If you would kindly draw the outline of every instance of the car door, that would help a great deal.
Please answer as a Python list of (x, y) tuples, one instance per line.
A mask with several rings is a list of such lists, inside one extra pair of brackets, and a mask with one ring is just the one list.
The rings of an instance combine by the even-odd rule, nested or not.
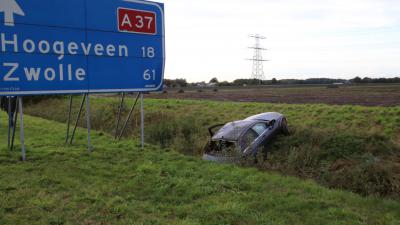
[(251, 129), (246, 130), (242, 136), (240, 141), (240, 145), (243, 153), (247, 154), (248, 153), (253, 152), (253, 154), (256, 154), (256, 151), (260, 144), (262, 143), (263, 139), (261, 136), (270, 128), (267, 123), (268, 122), (261, 122), (254, 124), (249, 128)]

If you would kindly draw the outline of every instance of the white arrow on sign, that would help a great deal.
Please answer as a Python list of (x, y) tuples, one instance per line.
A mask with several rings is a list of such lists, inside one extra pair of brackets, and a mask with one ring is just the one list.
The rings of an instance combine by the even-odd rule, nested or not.
[(15, 0), (0, 0), (0, 12), (4, 12), (4, 25), (7, 26), (14, 26), (14, 14), (20, 15), (21, 16), (25, 16), (25, 15), (24, 11), (23, 11)]

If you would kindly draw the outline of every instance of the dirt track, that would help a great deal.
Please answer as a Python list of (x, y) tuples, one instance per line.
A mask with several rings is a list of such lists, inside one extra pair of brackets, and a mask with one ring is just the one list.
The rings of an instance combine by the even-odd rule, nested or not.
[(225, 101), (254, 102), (282, 103), (297, 104), (309, 104), (322, 103), (336, 105), (353, 105), (376, 106), (400, 106), (400, 85), (379, 85), (374, 86), (343, 86), (339, 88), (328, 88), (324, 86), (298, 87), (268, 87), (246, 88), (221, 88), (216, 92), (212, 89), (203, 89), (199, 92), (200, 89), (184, 89), (185, 93), (178, 93), (178, 89), (168, 89), (167, 93), (157, 94), (150, 94), (150, 98), (171, 99), (201, 99)]

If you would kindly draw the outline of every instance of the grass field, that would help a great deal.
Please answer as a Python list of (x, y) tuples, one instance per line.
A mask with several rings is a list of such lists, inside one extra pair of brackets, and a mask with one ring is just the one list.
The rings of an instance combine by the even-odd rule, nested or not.
[[(272, 172), (261, 172), (255, 169), (204, 162), (194, 157), (184, 156), (174, 151), (162, 150), (158, 147), (148, 145), (141, 151), (136, 140), (113, 141), (110, 135), (99, 132), (93, 132), (94, 153), (90, 154), (86, 152), (86, 131), (79, 129), (75, 146), (64, 146), (65, 124), (27, 116), (25, 122), (28, 152), (28, 161), (24, 163), (19, 161), (19, 144), (14, 152), (7, 153), (5, 141), (0, 141), (0, 225), (47, 224), (203, 224), (346, 224), (389, 224), (396, 225), (400, 223), (400, 203), (371, 197), (365, 198), (348, 192), (329, 190), (319, 186), (313, 182), (282, 176)], [(0, 140), (6, 140), (6, 124), (0, 119)], [(158, 105), (159, 101), (147, 101), (149, 110)], [(165, 107), (179, 106), (179, 102), (169, 102)], [(97, 104), (111, 100), (98, 100)], [(0, 114), (1, 119), (6, 115)]]
[(301, 85), (283, 86), (279, 85), (252, 87), (226, 87), (218, 88), (217, 92), (214, 91), (215, 88), (183, 88), (184, 93), (179, 93), (179, 89), (166, 89), (167, 93), (159, 94), (152, 94), (151, 98), (170, 99), (187, 99), (208, 100), (229, 101), (252, 102), (277, 103), (306, 104), (315, 104), (352, 105), (377, 106), (400, 106), (400, 84), (376, 84), (374, 85), (362, 85), (354, 86), (346, 85), (339, 88), (329, 88), (325, 85)]
[[(284, 104), (244, 103), (184, 100), (161, 100), (147, 99), (145, 103), (146, 113), (146, 139), (148, 143), (156, 144), (164, 148), (169, 148), (188, 155), (200, 156), (208, 137), (207, 127), (219, 123), (241, 119), (254, 114), (269, 111), (275, 111), (283, 113), (288, 119), (293, 134), (288, 137), (280, 137), (271, 145), (269, 158), (266, 162), (255, 165), (260, 169), (270, 171), (277, 171), (283, 174), (296, 176), (306, 179), (312, 179), (325, 186), (349, 190), (363, 195), (380, 196), (391, 199), (400, 199), (400, 107), (333, 106), (317, 104), (304, 104), (300, 105)], [(118, 105), (118, 100), (113, 98), (92, 97), (92, 124), (95, 129), (109, 133), (113, 133)], [(34, 115), (62, 122), (66, 120), (67, 99), (61, 98), (48, 100), (29, 107), (26, 112)], [(138, 120), (138, 112), (130, 124), (127, 136), (137, 136)], [(76, 98), (74, 106), (75, 113), (79, 104)], [(125, 114), (129, 109), (125, 105)], [(84, 126), (84, 120), (80, 124)]]

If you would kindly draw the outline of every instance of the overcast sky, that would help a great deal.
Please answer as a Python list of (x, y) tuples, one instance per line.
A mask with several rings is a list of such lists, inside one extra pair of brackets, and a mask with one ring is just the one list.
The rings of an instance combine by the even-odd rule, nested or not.
[(184, 78), (190, 81), (208, 81), (213, 77), (217, 77), (220, 81), (225, 80), (231, 81), (238, 78), (249, 78), (251, 73), (251, 62), (244, 59), (252, 57), (253, 51), (247, 47), (255, 44), (247, 35), (257, 33), (262, 34), (269, 39), (262, 41), (263, 47), (270, 49), (264, 53), (264, 58), (272, 61), (264, 63), (266, 79), (307, 78), (313, 77), (352, 78), (356, 76), (383, 77), (389, 77), (400, 76), (400, 0), (245, 0), (159, 0), (165, 3), (166, 19), (166, 41), (167, 55), (166, 78)]

